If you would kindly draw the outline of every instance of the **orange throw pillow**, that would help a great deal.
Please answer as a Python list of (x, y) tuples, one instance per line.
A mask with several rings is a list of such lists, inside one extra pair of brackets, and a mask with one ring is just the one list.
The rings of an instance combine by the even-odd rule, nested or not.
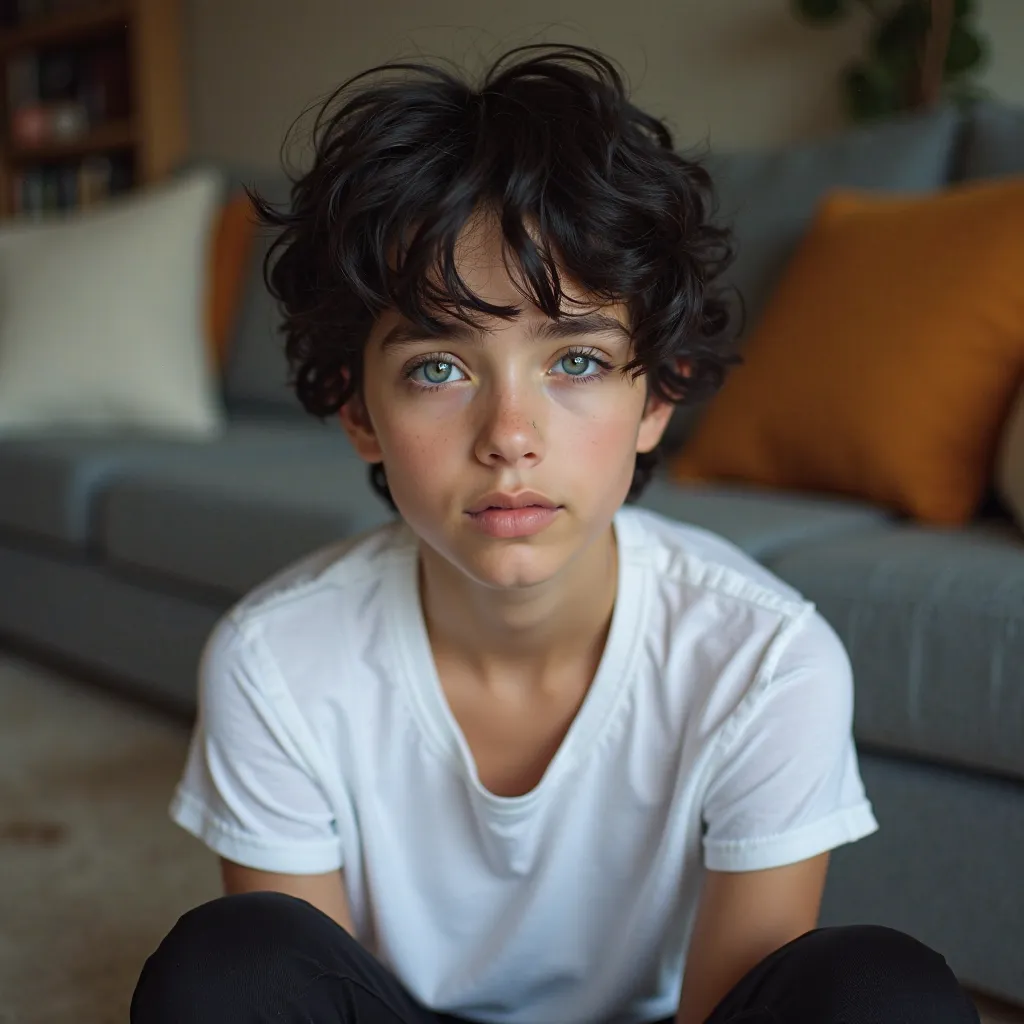
[(744, 363), (734, 368), (670, 470), (677, 482), (740, 481), (757, 486), (841, 495), (873, 502), (929, 524), (954, 527), (971, 520), (991, 480), (999, 437), (1024, 371), (1024, 177), (952, 187), (940, 193), (910, 197), (840, 190), (825, 199), (763, 317), (743, 351)]
[(255, 230), (254, 212), (248, 196), (243, 192), (225, 203), (216, 222), (208, 272), (207, 329), (210, 344), (216, 367), (223, 370), (226, 364), (234, 326), (247, 276), (249, 258)]

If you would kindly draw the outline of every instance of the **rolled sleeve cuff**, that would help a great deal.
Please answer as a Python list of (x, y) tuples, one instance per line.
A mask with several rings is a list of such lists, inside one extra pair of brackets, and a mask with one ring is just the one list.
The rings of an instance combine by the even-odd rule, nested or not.
[(795, 863), (873, 834), (880, 828), (868, 800), (858, 805), (838, 811), (821, 820), (785, 833), (760, 838), (737, 840), (703, 840), (705, 866), (711, 870), (733, 872), (767, 869)]
[(340, 841), (335, 838), (315, 842), (287, 840), (274, 842), (258, 837), (242, 834), (218, 819), (205, 804), (186, 792), (177, 790), (169, 807), (169, 815), (174, 822), (201, 841), (215, 853), (231, 861), (253, 869), (284, 874), (319, 874), (342, 868), (343, 862)]

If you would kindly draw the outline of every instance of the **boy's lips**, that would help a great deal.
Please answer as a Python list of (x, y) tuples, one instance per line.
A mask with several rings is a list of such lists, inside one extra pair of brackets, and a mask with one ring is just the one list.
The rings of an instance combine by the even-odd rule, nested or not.
[(559, 507), (529, 505), (516, 508), (488, 508), (468, 516), (469, 523), (477, 530), (491, 537), (502, 539), (520, 538), (534, 535), (545, 529), (562, 512)]
[(533, 506), (553, 510), (561, 507), (539, 492), (529, 491), (521, 491), (514, 494), (502, 492), (493, 492), (476, 501), (466, 510), (469, 515), (476, 515), (491, 509), (519, 509)]
[(539, 492), (522, 491), (514, 494), (497, 492), (487, 495), (475, 502), (467, 511), (468, 519), (476, 529), (489, 536), (501, 539), (509, 539), (529, 536), (541, 532), (559, 515), (561, 507)]

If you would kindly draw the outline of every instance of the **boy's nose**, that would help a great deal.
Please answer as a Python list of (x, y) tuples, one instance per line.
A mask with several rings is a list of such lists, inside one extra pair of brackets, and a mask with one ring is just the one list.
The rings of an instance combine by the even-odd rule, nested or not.
[(543, 453), (542, 421), (539, 413), (522, 393), (496, 393), (487, 399), (487, 412), (477, 438), (476, 454), (479, 461), (489, 464), (503, 462), (513, 466), (524, 460), (539, 461)]

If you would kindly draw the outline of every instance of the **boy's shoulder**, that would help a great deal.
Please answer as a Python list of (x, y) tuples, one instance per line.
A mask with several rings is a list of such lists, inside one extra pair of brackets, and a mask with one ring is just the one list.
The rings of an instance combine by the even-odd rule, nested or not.
[(694, 589), (714, 593), (722, 598), (780, 613), (785, 617), (803, 615), (810, 603), (800, 591), (773, 573), (735, 543), (713, 531), (639, 506), (627, 506), (620, 511), (617, 518), (629, 557), (642, 562), (663, 587)]
[(278, 571), (248, 592), (231, 607), (228, 617), (242, 634), (278, 619), (291, 619), (313, 613), (316, 608), (331, 604), (331, 614), (344, 607), (365, 608), (365, 602), (385, 578), (395, 563), (413, 556), (415, 552), (415, 539), (402, 521), (396, 520), (311, 552)]
[(714, 646), (719, 652), (748, 650), (757, 638), (762, 639), (780, 673), (784, 650), (795, 665), (802, 660), (827, 664), (826, 676), (847, 657), (839, 634), (811, 600), (727, 538), (715, 532), (653, 511), (631, 506), (619, 513), (627, 558), (641, 566), (649, 579), (647, 617), (654, 641), (664, 638), (667, 659), (677, 646), (692, 647), (699, 637), (714, 635)]

